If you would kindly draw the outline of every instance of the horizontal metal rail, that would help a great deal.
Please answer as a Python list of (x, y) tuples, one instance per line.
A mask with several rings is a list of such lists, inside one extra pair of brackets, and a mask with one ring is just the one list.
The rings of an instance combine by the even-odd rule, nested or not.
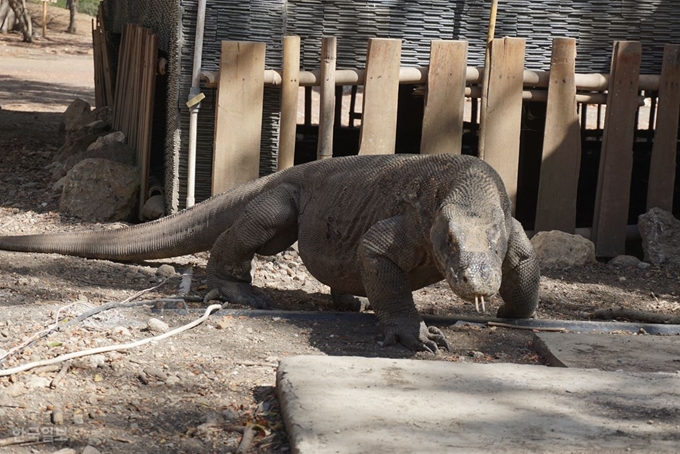
[[(609, 74), (601, 74), (597, 73), (587, 74), (575, 73), (575, 83), (577, 91), (603, 91), (608, 89), (609, 81)], [(363, 85), (365, 80), (365, 69), (341, 69), (335, 71), (335, 83), (340, 86)], [(399, 78), (400, 84), (427, 84), (428, 67), (401, 67)], [(523, 86), (533, 88), (548, 88), (550, 71), (524, 70)], [(299, 71), (299, 86), (320, 86), (320, 70), (312, 71)], [(659, 83), (660, 75), (640, 75), (639, 82), (639, 90), (654, 91), (659, 90)], [(269, 86), (280, 86), (282, 82), (282, 70), (264, 70), (264, 85)], [(483, 76), (483, 67), (467, 67), (466, 80), (467, 84), (481, 84)], [(218, 72), (204, 71), (200, 74), (207, 88), (216, 88), (219, 77)]]

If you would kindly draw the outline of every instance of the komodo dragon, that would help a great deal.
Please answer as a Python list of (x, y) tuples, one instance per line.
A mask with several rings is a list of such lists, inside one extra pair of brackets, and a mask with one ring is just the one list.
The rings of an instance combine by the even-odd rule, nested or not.
[(209, 296), (255, 307), (266, 307), (270, 302), (262, 292), (251, 287), (251, 270), (254, 254), (273, 255), (298, 242), (299, 254), (312, 276), (330, 287), (334, 300), (350, 295), (367, 296), (389, 345), (399, 342), (412, 350), (436, 351), (439, 345), (450, 348), (440, 329), (426, 326), (416, 309), (411, 292), (446, 278), (454, 292), (465, 300), (476, 301), (499, 293), (505, 302), (496, 313), (501, 318), (529, 318), (538, 305), (539, 271), (534, 251), (519, 222), (512, 217), (509, 199), (497, 173), (485, 162), (471, 156), (442, 154), (425, 156), (411, 155), (356, 156), (328, 159), (292, 167), (235, 188), (181, 212), (153, 222), (112, 231), (0, 237), (0, 250), (53, 253), (128, 262), (171, 257), (211, 250), (207, 267)]

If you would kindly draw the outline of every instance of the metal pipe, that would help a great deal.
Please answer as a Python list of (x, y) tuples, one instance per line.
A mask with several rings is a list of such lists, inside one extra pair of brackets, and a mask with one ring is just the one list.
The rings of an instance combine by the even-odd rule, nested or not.
[(207, 0), (199, 0), (196, 23), (196, 31), (192, 77), (192, 84), (187, 102), (187, 106), (190, 110), (188, 157), (187, 192), (186, 205), (187, 209), (195, 204), (195, 186), (196, 164), (196, 149), (198, 117), (200, 106), (201, 95), (200, 88), (201, 76), (202, 54), (204, 30), (206, 5)]
[[(585, 333), (590, 332), (608, 332), (617, 331), (638, 332), (643, 329), (650, 334), (680, 334), (680, 325), (647, 323), (592, 321), (536, 319), (508, 319), (462, 316), (440, 316), (423, 314), (423, 319), (428, 325), (445, 326), (452, 326), (459, 322), (465, 322), (485, 325), (490, 322), (503, 323), (519, 328), (552, 329), (560, 328), (570, 331)], [(370, 313), (350, 312), (298, 311), (275, 310), (231, 309), (222, 309), (212, 313), (211, 316), (239, 318), (238, 317), (256, 318), (260, 317), (273, 318), (273, 317), (290, 320), (331, 321), (339, 321), (353, 323), (376, 323), (376, 316)], [(178, 309), (174, 308), (164, 309), (154, 307), (151, 312), (158, 313), (184, 314), (205, 313), (205, 309)]]
[[(592, 74), (575, 73), (575, 88), (580, 91), (605, 91), (608, 87), (609, 75), (596, 73)], [(428, 67), (400, 67), (400, 84), (427, 84)], [(365, 80), (365, 70), (344, 69), (346, 70), (336, 70), (336, 85), (348, 86), (363, 85)], [(549, 71), (524, 70), (523, 83), (524, 87), (543, 88), (548, 88)], [(659, 87), (660, 75), (639, 75), (639, 90), (657, 91)], [(319, 70), (312, 71), (300, 71), (299, 76), (300, 86), (320, 86)], [(278, 70), (264, 70), (264, 85), (273, 87), (280, 86), (282, 82), (282, 72)], [(467, 67), (466, 78), (466, 84), (480, 84), (483, 78), (484, 67)], [(219, 73), (210, 71), (204, 71), (200, 73), (206, 88), (216, 88), (219, 80)]]

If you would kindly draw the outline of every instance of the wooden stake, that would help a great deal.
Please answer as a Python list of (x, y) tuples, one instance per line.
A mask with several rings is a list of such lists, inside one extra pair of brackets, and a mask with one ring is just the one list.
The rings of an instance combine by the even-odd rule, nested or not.
[(47, 27), (46, 28), (47, 16), (47, 2), (48, 1), (44, 0), (42, 2), (42, 35), (44, 39), (46, 37), (46, 33)]
[(575, 232), (577, 189), (580, 169), (581, 147), (580, 128), (576, 100), (575, 75), (576, 40), (572, 38), (555, 38), (553, 42), (546, 114), (545, 130), (535, 226), (535, 231), (559, 230), (569, 233)]
[(321, 56), (320, 93), (319, 130), (317, 148), (317, 160), (331, 158), (333, 153), (333, 135), (335, 119), (335, 78), (337, 37), (322, 37), (322, 44)]
[(218, 194), (229, 189), (258, 178), (264, 87), (263, 79), (265, 54), (265, 43), (222, 41), (219, 85), (217, 97), (212, 182), (212, 195)]
[(400, 61), (401, 49), (401, 40), (373, 38), (369, 40), (367, 57), (360, 140), (359, 154), (390, 154), (395, 153)]
[(680, 114), (680, 45), (674, 44), (667, 44), (665, 48), (660, 82), (657, 120), (650, 166), (649, 183), (647, 202), (647, 210), (657, 207), (667, 211), (672, 211), (674, 186), (676, 169), (676, 160), (679, 118)]
[(513, 206), (513, 214), (516, 203), (522, 108), (522, 89), (525, 43), (523, 38), (507, 38), (493, 40), (491, 48), (489, 70), (489, 82), (483, 90), (487, 92), (486, 99), (482, 93), (482, 111), (480, 137), (480, 144), (484, 142), (483, 157), (501, 176)]
[(634, 125), (637, 108), (638, 86), (641, 57), (641, 47), (639, 42), (625, 41), (617, 41), (614, 45), (611, 68), (611, 74), (608, 94), (601, 154), (593, 224), (592, 237), (596, 247), (596, 255), (600, 257), (613, 257), (625, 253), (625, 234), (628, 216), (631, 176), (633, 160)]
[(425, 105), (420, 153), (424, 154), (447, 153), (460, 154), (462, 145), (463, 122), (465, 95), (467, 52), (467, 41), (432, 41), (431, 46), (427, 90)]
[(282, 170), (294, 165), (297, 125), (297, 118), (299, 83), (300, 59), (300, 36), (288, 36), (283, 38), (283, 64), (280, 132), (278, 162), (278, 170)]
[[(489, 81), (491, 64), (491, 49), (495, 34), (495, 29), (498, 5), (498, 0), (492, 0), (490, 11), (485, 51), (485, 56), (483, 72), (481, 101), (480, 114), (480, 130), (483, 129), (483, 124), (487, 116), (486, 112), (488, 101), (487, 103)], [(481, 159), (485, 159), (485, 148), (486, 144), (484, 135), (480, 135), (478, 143), (478, 155)]]

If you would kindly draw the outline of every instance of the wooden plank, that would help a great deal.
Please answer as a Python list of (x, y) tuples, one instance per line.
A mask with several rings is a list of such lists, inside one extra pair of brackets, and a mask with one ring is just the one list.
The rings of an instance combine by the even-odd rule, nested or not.
[(535, 225), (535, 231), (559, 230), (573, 234), (575, 230), (577, 189), (580, 167), (581, 149), (580, 126), (577, 111), (575, 77), (576, 39), (571, 38), (555, 38), (553, 42), (546, 114), (545, 130)]
[(288, 36), (283, 38), (283, 64), (281, 108), (280, 137), (278, 159), (278, 170), (282, 170), (294, 165), (294, 161), (297, 129), (298, 95), (299, 85), (300, 57), (300, 36)]
[(360, 139), (359, 154), (390, 154), (395, 153), (400, 60), (401, 50), (401, 40), (373, 38), (369, 40), (367, 57)]
[(218, 194), (239, 185), (258, 178), (264, 85), (263, 77), (264, 73), (265, 43), (223, 41), (221, 49), (220, 78), (217, 97), (212, 182), (212, 195)]
[(427, 90), (423, 120), (420, 154), (426, 154), (447, 153), (460, 154), (462, 146), (463, 122), (465, 99), (465, 93), (467, 56), (467, 41), (444, 41), (438, 40), (431, 43)]
[(680, 45), (668, 43), (665, 47), (658, 98), (658, 112), (650, 168), (647, 202), (647, 210), (657, 207), (667, 211), (672, 211), (673, 203), (673, 196), (676, 168), (676, 159), (678, 136), (678, 128), (680, 113)]
[(103, 61), (103, 75), (104, 81), (105, 103), (106, 106), (113, 106), (114, 90), (112, 82), (112, 77), (110, 63), (110, 58), (107, 44), (108, 42), (105, 21), (105, 14), (103, 10), (103, 5), (101, 2), (98, 8), (98, 14), (97, 18), (98, 22), (98, 28), (100, 32), (100, 54)]
[(633, 157), (632, 147), (634, 138), (635, 118), (638, 107), (637, 103), (641, 47), (639, 42), (616, 41), (614, 45), (611, 67), (607, 105), (595, 205), (592, 236), (596, 249), (596, 255), (602, 257), (613, 257), (625, 253), (625, 237), (629, 206), (629, 196)]
[(95, 106), (98, 108), (104, 106), (105, 101), (103, 98), (102, 82), (100, 68), (101, 63), (100, 46), (100, 32), (97, 27), (95, 21), (93, 20), (92, 28), (93, 50), (94, 76), (95, 90)]
[(113, 129), (117, 130), (121, 130), (122, 108), (122, 101), (124, 96), (127, 55), (127, 50), (129, 43), (129, 33), (131, 28), (130, 24), (126, 24), (123, 30), (119, 51), (117, 70), (116, 85), (114, 93), (113, 120)]
[(140, 170), (140, 184), (139, 213), (140, 219), (142, 209), (147, 199), (148, 193), (150, 160), (154, 110), (154, 100), (156, 80), (156, 64), (158, 52), (158, 38), (156, 34), (150, 33), (145, 44), (145, 55), (143, 73), (143, 90), (141, 94), (142, 99), (141, 118), (141, 130), (138, 155), (140, 156), (138, 163)]
[(337, 37), (322, 37), (321, 59), (319, 129), (317, 145), (317, 160), (331, 158), (333, 153), (333, 135), (335, 119), (335, 79), (336, 59)]
[(479, 156), (493, 167), (501, 176), (513, 206), (513, 214), (516, 203), (522, 107), (522, 94), (524, 67), (525, 39), (507, 38), (495, 39), (491, 43), (488, 86), (482, 88), (485, 95), (482, 102), (486, 102), (482, 109), (483, 115), (480, 122)]

